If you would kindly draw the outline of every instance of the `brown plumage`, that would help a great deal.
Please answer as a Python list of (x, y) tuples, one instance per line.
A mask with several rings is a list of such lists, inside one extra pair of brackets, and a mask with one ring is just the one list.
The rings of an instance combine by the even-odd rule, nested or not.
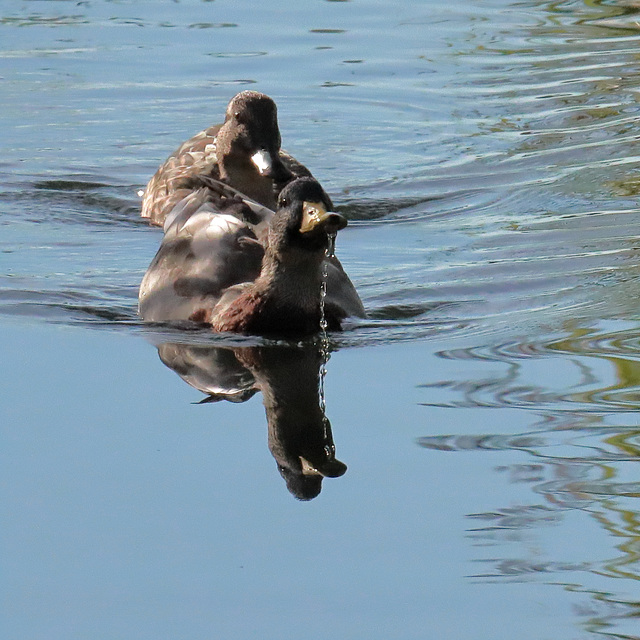
[[(275, 296), (271, 297), (268, 287), (253, 289), (238, 297), (226, 308), (224, 312), (209, 320), (215, 331), (248, 334), (278, 334), (282, 335), (297, 334), (311, 334), (319, 331), (321, 316), (320, 309), (301, 309), (291, 305), (282, 304)], [(334, 305), (326, 305), (325, 310), (328, 330), (340, 330), (342, 320), (346, 317), (346, 313)]]
[(157, 225), (163, 225), (165, 218), (178, 202), (194, 190), (194, 185), (202, 175), (223, 181), (253, 200), (271, 209), (275, 209), (277, 196), (282, 187), (294, 177), (311, 176), (309, 170), (280, 148), (281, 138), (278, 126), (276, 105), (269, 96), (253, 91), (243, 91), (235, 96), (228, 105), (224, 123), (207, 128), (182, 144), (160, 167), (148, 183), (143, 195), (142, 216)]

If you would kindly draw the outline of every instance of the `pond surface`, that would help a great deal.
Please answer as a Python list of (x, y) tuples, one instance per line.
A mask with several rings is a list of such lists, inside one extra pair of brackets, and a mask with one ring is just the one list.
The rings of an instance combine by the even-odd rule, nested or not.
[[(632, 1), (362, 0), (287, 4), (274, 1), (4, 1), (0, 18), (3, 153), (0, 162), (0, 329), (2, 408), (0, 456), (2, 635), (6, 640), (277, 638), (421, 639), (426, 638), (640, 638), (640, 282), (638, 193), (640, 189), (640, 8)], [(324, 383), (325, 421), (317, 393), (320, 341), (290, 345), (144, 326), (136, 316), (138, 285), (162, 234), (139, 219), (138, 191), (178, 143), (221, 118), (229, 98), (246, 87), (265, 92), (277, 101), (284, 147), (310, 167), (351, 222), (338, 238), (338, 254), (361, 294), (370, 316), (331, 336)], [(305, 484), (293, 466), (324, 451), (333, 461), (323, 480)], [(276, 408), (287, 399), (295, 414), (280, 423)], [(230, 395), (237, 401), (202, 402), (212, 392)], [(294, 417), (308, 405), (308, 429)]]

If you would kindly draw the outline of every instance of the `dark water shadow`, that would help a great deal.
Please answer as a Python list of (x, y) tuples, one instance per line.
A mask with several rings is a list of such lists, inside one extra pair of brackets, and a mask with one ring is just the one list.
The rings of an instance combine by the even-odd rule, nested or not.
[(84, 174), (71, 174), (52, 179), (41, 178), (34, 180), (14, 181), (7, 190), (0, 193), (0, 203), (6, 203), (8, 209), (18, 220), (47, 225), (56, 223), (81, 225), (88, 228), (121, 225), (139, 227), (149, 226), (139, 215), (140, 204), (136, 195), (137, 187), (133, 184), (123, 184), (109, 176), (96, 176)]
[(260, 392), (263, 398), (268, 426), (268, 446), (290, 493), (299, 500), (311, 500), (320, 494), (324, 477), (341, 477), (347, 470), (346, 464), (337, 459), (330, 423), (325, 413), (321, 375), (325, 362), (320, 348), (315, 344), (252, 346), (215, 346), (195, 343), (163, 342), (157, 346), (160, 359), (166, 366), (174, 371), (189, 385), (205, 394), (202, 404), (221, 401), (244, 402)]

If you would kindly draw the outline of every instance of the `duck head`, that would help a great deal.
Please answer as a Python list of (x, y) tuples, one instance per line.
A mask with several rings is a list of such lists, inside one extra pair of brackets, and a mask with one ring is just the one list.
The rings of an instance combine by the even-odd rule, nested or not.
[(300, 251), (317, 254), (322, 258), (329, 244), (329, 237), (334, 235), (340, 230), (347, 226), (347, 220), (341, 215), (331, 210), (332, 206), (331, 201), (318, 182), (312, 178), (298, 178), (287, 185), (280, 193), (276, 212), (270, 224), (268, 245), (270, 253), (286, 253), (292, 251)]
[(225, 121), (217, 135), (216, 153), (221, 179), (232, 185), (246, 195), (275, 209), (273, 190), (274, 184), (285, 184), (293, 175), (284, 165), (279, 156), (281, 141), (277, 118), (277, 109), (273, 100), (266, 95), (253, 91), (245, 91), (236, 95), (229, 104), (226, 111)]

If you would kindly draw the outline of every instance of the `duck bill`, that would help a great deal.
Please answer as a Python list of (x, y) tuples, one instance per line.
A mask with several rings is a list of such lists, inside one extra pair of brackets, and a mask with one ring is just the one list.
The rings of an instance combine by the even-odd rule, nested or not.
[(281, 159), (266, 149), (261, 149), (251, 156), (251, 161), (258, 170), (259, 174), (263, 177), (267, 177), (274, 178), (284, 170)]
[(272, 172), (273, 166), (273, 157), (268, 151), (264, 150), (259, 150), (251, 156), (251, 160), (258, 170), (261, 176), (268, 176)]
[(339, 477), (345, 474), (347, 470), (347, 465), (335, 458), (324, 461), (321, 465), (315, 464), (301, 456), (299, 457), (301, 464), (303, 475), (310, 476), (317, 476), (335, 478)]
[(302, 222), (300, 228), (300, 233), (304, 234), (313, 232), (317, 230), (321, 230), (329, 234), (333, 234), (347, 226), (347, 220), (341, 215), (335, 212), (327, 211), (324, 205), (319, 202), (310, 202), (304, 201), (303, 208)]
[(258, 171), (260, 176), (270, 178), (276, 182), (280, 183), (288, 181), (292, 178), (291, 172), (285, 167), (277, 153), (275, 155), (265, 149), (261, 149), (251, 156), (251, 161)]

